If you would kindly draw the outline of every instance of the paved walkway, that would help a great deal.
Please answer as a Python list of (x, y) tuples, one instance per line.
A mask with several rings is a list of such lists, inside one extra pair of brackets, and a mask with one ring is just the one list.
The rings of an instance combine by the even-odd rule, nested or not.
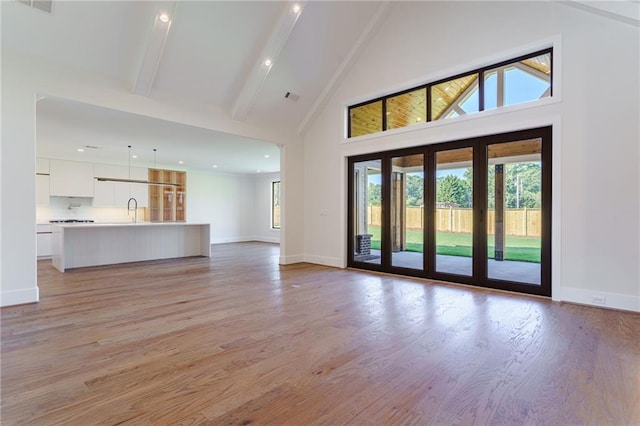
[[(512, 261), (496, 261), (490, 258), (488, 261), (488, 277), (492, 279), (497, 279), (532, 284), (540, 284), (540, 280), (541, 272), (539, 263)], [(472, 261), (471, 257), (440, 255), (436, 255), (436, 271), (439, 272), (470, 276), (472, 273)], [(392, 265), (394, 266), (415, 269), (422, 269), (422, 253), (402, 251), (392, 254)], [(377, 257), (366, 262), (380, 264), (380, 250), (371, 250), (371, 254)]]

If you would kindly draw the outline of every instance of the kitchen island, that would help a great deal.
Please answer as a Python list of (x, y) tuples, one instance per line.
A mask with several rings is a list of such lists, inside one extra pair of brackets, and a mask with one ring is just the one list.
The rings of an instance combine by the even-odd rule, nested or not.
[(162, 259), (197, 256), (210, 257), (210, 224), (174, 222), (153, 223), (148, 221), (139, 223), (110, 223), (106, 224), (92, 223), (55, 224), (51, 226), (52, 234), (52, 265), (63, 273), (66, 269), (93, 266)]

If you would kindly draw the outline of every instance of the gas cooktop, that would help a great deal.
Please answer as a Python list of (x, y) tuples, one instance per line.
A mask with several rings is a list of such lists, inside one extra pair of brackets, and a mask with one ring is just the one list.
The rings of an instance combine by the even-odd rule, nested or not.
[(51, 220), (48, 222), (53, 223), (94, 223), (94, 220), (84, 219), (63, 219), (61, 220)]

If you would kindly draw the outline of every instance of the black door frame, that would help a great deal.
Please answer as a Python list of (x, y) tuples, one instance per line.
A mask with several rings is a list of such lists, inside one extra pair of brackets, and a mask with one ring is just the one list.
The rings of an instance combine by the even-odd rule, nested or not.
[[(347, 266), (355, 268), (454, 282), (482, 287), (547, 296), (551, 296), (551, 232), (552, 208), (552, 126), (535, 128), (415, 147), (360, 155), (348, 158), (347, 247)], [(542, 144), (542, 193), (541, 284), (535, 285), (487, 278), (487, 234), (486, 230), (487, 200), (487, 148), (491, 145), (508, 142), (540, 138)], [(473, 237), (473, 272), (471, 276), (466, 276), (435, 271), (435, 238), (433, 209), (435, 205), (435, 157), (437, 152), (468, 147), (473, 147), (473, 227), (475, 231)], [(425, 209), (424, 232), (423, 270), (398, 267), (391, 264), (391, 235), (389, 215), (391, 204), (391, 158), (423, 153), (425, 175), (423, 192)], [(381, 188), (382, 199), (381, 264), (354, 261), (354, 187), (353, 183), (354, 163), (372, 160), (381, 160), (382, 171)]]

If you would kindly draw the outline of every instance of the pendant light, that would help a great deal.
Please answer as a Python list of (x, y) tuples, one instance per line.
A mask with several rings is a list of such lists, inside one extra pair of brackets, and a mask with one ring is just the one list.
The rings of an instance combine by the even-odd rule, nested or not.
[[(178, 187), (182, 185), (175, 183), (168, 183), (152, 181), (145, 180), (131, 179), (131, 150), (132, 146), (128, 144), (128, 163), (129, 167), (128, 172), (128, 178), (121, 178), (99, 177), (95, 177), (95, 180), (101, 182), (111, 182), (130, 183), (134, 183), (150, 185), (161, 186), (173, 186)], [(155, 148), (153, 149), (154, 157), (154, 168), (156, 168), (156, 155), (157, 149)]]

